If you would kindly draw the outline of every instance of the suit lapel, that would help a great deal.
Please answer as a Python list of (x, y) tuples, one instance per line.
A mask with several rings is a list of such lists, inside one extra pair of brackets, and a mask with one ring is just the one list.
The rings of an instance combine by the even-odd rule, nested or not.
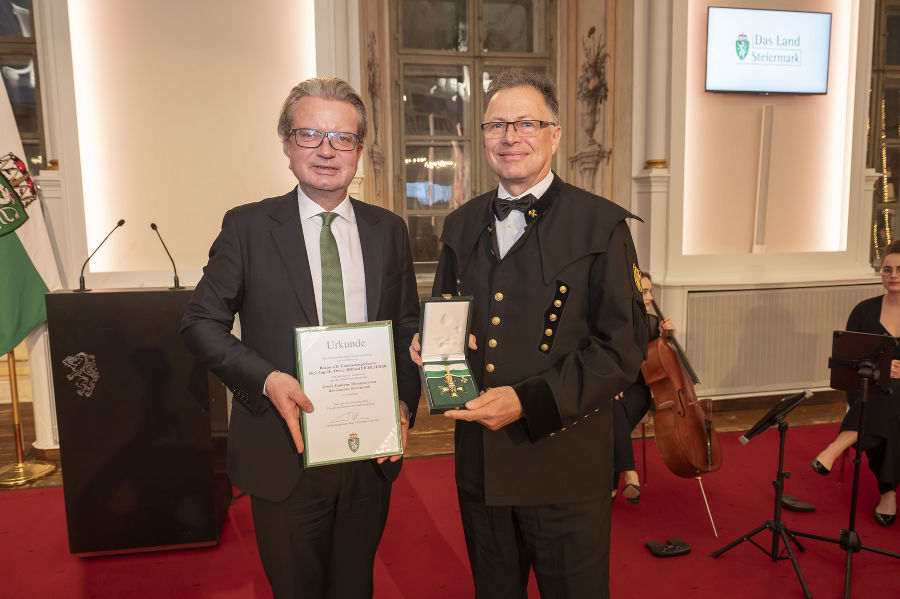
[(385, 247), (382, 230), (377, 226), (381, 218), (365, 204), (357, 200), (351, 198), (352, 204), (356, 218), (364, 265), (367, 311), (368, 320), (376, 320), (380, 302), (383, 274), (383, 247)]
[(318, 314), (302, 228), (299, 216), (298, 197), (295, 189), (277, 200), (269, 212), (269, 216), (272, 221), (272, 237), (288, 275), (288, 279), (310, 326), (318, 323)]

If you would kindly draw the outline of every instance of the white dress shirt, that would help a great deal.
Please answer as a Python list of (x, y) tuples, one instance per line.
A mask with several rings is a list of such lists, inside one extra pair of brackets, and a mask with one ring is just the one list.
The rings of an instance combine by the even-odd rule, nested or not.
[[(367, 313), (364, 264), (356, 218), (348, 195), (333, 211), (337, 216), (330, 225), (337, 244), (341, 265), (347, 323), (367, 322)], [(298, 185), (298, 197), (300, 217), (317, 307), (319, 324), (322, 325), (322, 289), (320, 239), (322, 219), (319, 215), (325, 210), (306, 196)]]
[[(495, 227), (501, 260), (523, 233), (526, 225), (525, 214), (517, 210), (511, 210), (508, 216), (502, 221), (495, 218)], [(553, 174), (551, 170), (542, 180), (519, 196), (513, 196), (500, 184), (498, 188), (498, 199), (504, 199), (517, 198), (531, 193), (537, 201), (546, 191), (553, 181)]]

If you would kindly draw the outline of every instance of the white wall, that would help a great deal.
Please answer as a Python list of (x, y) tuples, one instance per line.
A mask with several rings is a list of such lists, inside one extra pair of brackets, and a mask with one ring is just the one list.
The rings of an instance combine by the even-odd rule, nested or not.
[[(768, 205), (765, 224), (767, 252), (835, 251), (844, 249), (846, 223), (842, 216), (849, 194), (850, 151), (847, 122), (852, 116), (853, 99), (847, 93), (851, 89), (856, 45), (853, 4), (844, 0), (786, 0), (777, 4), (778, 9), (832, 12), (828, 94), (812, 95), (710, 93), (705, 91), (707, 6), (724, 4), (719, 0), (689, 3), (688, 16), (685, 138), (684, 227), (683, 249), (685, 254), (718, 254), (747, 253), (753, 244), (754, 224), (763, 106), (773, 105), (773, 126), (768, 193)], [(771, 2), (745, 2), (735, 3), (747, 8), (775, 8)]]
[[(766, 289), (809, 288), (819, 303), (831, 302), (835, 285), (878, 283), (878, 279), (868, 262), (873, 190), (877, 175), (865, 166), (866, 127), (871, 70), (875, 0), (786, 0), (777, 3), (761, 0), (635, 0), (635, 94), (634, 111), (633, 196), (632, 209), (646, 221), (633, 226), (641, 266), (654, 274), (654, 294), (667, 315), (677, 324), (683, 342), (704, 331), (691, 331), (688, 315), (690, 293), (697, 292), (716, 294), (738, 289), (755, 292), (746, 295), (759, 300)], [(706, 8), (711, 4), (737, 7), (829, 11), (833, 13), (832, 56), (828, 96), (762, 97), (715, 94), (704, 92)], [(767, 219), (767, 244), (753, 253), (752, 232), (760, 138), (760, 111), (765, 103), (776, 103), (773, 146), (776, 153), (769, 190), (774, 202)], [(733, 324), (746, 321), (747, 313), (733, 313), (724, 329), (712, 333), (741, 341)], [(665, 110), (667, 127), (649, 126), (651, 108)], [(667, 168), (645, 169), (645, 159), (665, 159)], [(665, 66), (670, 77), (653, 79), (651, 67)], [(650, 152), (651, 143), (664, 142), (665, 156)], [(657, 19), (671, 12), (664, 28)], [(817, 112), (816, 119), (807, 119), (806, 110)], [(818, 333), (829, 334), (827, 326)], [(648, 35), (658, 28), (660, 35)]]
[[(316, 73), (316, 2), (309, 0), (259, 0), (250, 4), (233, 0), (119, 2), (108, 0), (35, 0), (40, 40), (49, 158), (60, 159), (60, 198), (47, 200), (67, 286), (76, 286), (82, 262), (121, 217), (127, 222), (92, 259), (85, 276), (90, 287), (158, 286), (171, 284), (171, 266), (148, 223), (156, 222), (177, 262), (182, 283), (191, 284), (197, 281), (226, 209), (288, 191), (296, 182), (288, 170), (275, 129), (282, 101), (294, 84)], [(330, 9), (334, 3), (317, 3)]]
[[(778, 282), (856, 280), (870, 276), (867, 230), (871, 213), (871, 197), (864, 193), (865, 133), (870, 73), (874, 0), (786, 0), (777, 6), (784, 9), (830, 11), (834, 14), (829, 92), (826, 96), (758, 97), (704, 92), (706, 7), (711, 4), (771, 9), (772, 4), (754, 0), (737, 2), (673, 0), (671, 62), (669, 169), (670, 178), (665, 208), (666, 220), (651, 222), (650, 253), (651, 268), (664, 286), (753, 284), (764, 285)], [(750, 253), (760, 138), (760, 109), (765, 103), (776, 103), (773, 164), (766, 248), (761, 254)]]

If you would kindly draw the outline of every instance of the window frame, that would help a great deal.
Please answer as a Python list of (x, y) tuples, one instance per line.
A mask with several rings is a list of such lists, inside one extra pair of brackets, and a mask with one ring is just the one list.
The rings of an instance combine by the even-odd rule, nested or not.
[[(402, 0), (391, 0), (389, 17), (391, 69), (393, 80), (390, 99), (391, 135), (393, 142), (392, 173), (396, 191), (392, 203), (393, 210), (409, 224), (410, 217), (419, 216), (445, 217), (452, 210), (407, 209), (405, 158), (405, 149), (408, 144), (418, 142), (423, 144), (456, 141), (469, 144), (469, 187), (468, 200), (496, 186), (497, 180), (489, 168), (483, 154), (483, 139), (480, 127), (483, 111), (484, 91), (482, 83), (483, 72), (499, 68), (520, 67), (541, 69), (554, 81), (555, 75), (557, 6), (555, 0), (534, 0), (542, 14), (545, 35), (543, 52), (516, 53), (512, 52), (485, 52), (482, 48), (483, 0), (467, 0), (468, 30), (468, 47), (467, 51), (445, 50), (403, 49)], [(403, 98), (405, 73), (410, 65), (423, 66), (462, 66), (468, 68), (471, 84), (467, 121), (464, 136), (407, 134)], [(437, 260), (415, 261), (416, 272), (422, 275), (434, 274)]]
[[(28, 170), (33, 173), (48, 166), (44, 124), (41, 79), (39, 65), (34, 13), (34, 0), (29, 5), (29, 17), (31, 21), (31, 37), (22, 37), (0, 36), (0, 55), (8, 56), (17, 55), (25, 55), (31, 57), (35, 74), (35, 91), (36, 131), (18, 131), (23, 146), (36, 143), (39, 149), (41, 164), (31, 164), (26, 156), (20, 157), (27, 162)], [(0, 85), (4, 85), (0, 80)]]

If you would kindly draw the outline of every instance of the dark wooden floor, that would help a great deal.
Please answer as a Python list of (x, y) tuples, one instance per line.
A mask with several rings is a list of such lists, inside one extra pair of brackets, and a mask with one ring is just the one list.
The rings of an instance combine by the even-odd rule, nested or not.
[[(408, 441), (407, 455), (411, 457), (424, 457), (450, 454), (453, 450), (452, 421), (439, 415), (429, 415), (423, 401), (420, 405), (417, 422)], [(781, 396), (760, 397), (718, 400), (713, 405), (713, 422), (718, 432), (745, 431), (760, 419)], [(804, 401), (788, 415), (787, 421), (790, 426), (798, 426), (839, 422), (843, 416), (846, 406), (843, 392), (823, 391)], [(0, 467), (16, 462), (12, 412), (10, 404), (1, 404), (0, 409)], [(34, 453), (31, 447), (34, 440), (34, 426), (31, 403), (21, 403), (20, 413), (26, 460), (34, 459)], [(31, 484), (14, 487), (15, 489), (62, 485), (62, 472), (58, 468), (55, 473)], [(652, 417), (645, 427), (648, 438), (653, 436)], [(0, 385), (8, 384), (4, 377), (0, 377)], [(634, 432), (635, 437), (640, 437), (640, 426)], [(7, 490), (11, 487), (0, 487), (0, 490)]]

